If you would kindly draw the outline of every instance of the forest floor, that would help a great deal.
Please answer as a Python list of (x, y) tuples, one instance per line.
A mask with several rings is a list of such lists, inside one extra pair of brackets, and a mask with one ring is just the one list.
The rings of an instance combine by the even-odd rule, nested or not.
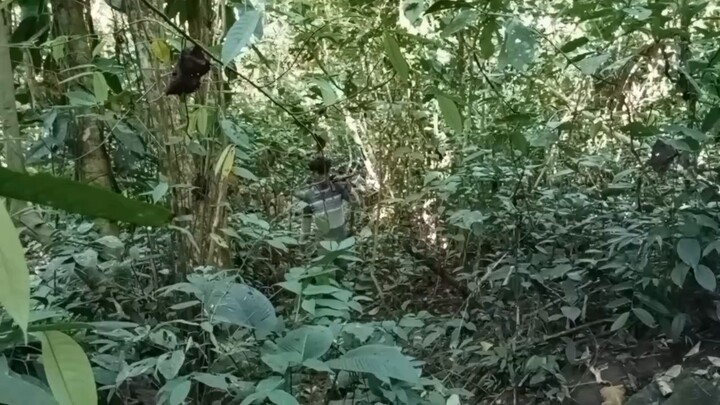
[[(576, 362), (564, 367), (557, 379), (563, 382), (571, 397), (561, 403), (565, 404), (598, 405), (671, 405), (675, 404), (690, 405), (720, 404), (720, 341), (709, 337), (692, 346), (670, 343), (654, 335), (649, 335), (636, 339), (600, 331), (595, 334), (591, 327), (581, 331), (578, 327), (578, 336), (587, 342)], [(424, 277), (412, 283), (412, 289), (398, 285), (390, 286), (383, 291), (383, 298), (377, 301), (374, 308), (369, 308), (374, 318), (392, 319), (401, 317), (403, 313), (416, 313), (424, 310), (440, 317), (453, 318), (466, 309), (467, 300), (451, 288), (446, 286), (435, 277)], [(549, 398), (557, 392), (546, 392), (547, 386), (540, 385), (535, 389), (521, 383), (522, 387), (498, 387), (494, 393), (474, 391), (476, 395), (469, 403), (483, 404), (532, 405), (558, 403)], [(544, 354), (562, 354), (566, 344), (558, 338), (556, 344), (551, 343), (536, 349)], [(473, 385), (474, 381), (465, 381), (465, 388)]]

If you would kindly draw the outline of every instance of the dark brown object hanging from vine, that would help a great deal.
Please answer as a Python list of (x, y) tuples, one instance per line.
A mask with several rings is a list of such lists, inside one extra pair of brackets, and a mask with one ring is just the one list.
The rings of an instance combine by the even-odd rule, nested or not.
[(165, 93), (167, 95), (176, 95), (180, 96), (193, 93), (200, 87), (201, 78), (210, 71), (210, 63), (201, 47), (197, 45), (191, 48), (186, 48), (181, 51), (180, 56), (174, 68), (172, 75)]

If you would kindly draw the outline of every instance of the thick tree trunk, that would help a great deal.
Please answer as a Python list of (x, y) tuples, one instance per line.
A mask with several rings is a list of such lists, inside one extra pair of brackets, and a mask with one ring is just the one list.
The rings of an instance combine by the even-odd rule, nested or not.
[[(25, 172), (24, 157), (21, 139), (21, 134), (16, 109), (14, 79), (10, 56), (9, 29), (9, 18), (4, 11), (0, 11), (0, 117), (2, 124), (3, 143), (6, 161), (9, 169), (20, 172)], [(10, 201), (9, 210), (23, 226), (27, 228), (40, 243), (44, 244), (49, 243), (53, 228), (41, 218), (40, 214), (23, 201)]]
[[(76, 150), (76, 171), (80, 180), (101, 187), (117, 191), (112, 173), (111, 161), (106, 149), (105, 140), (96, 119), (91, 117), (78, 117), (77, 121)], [(90, 5), (88, 0), (51, 0), (55, 22), (55, 33), (68, 36), (67, 53), (64, 60), (66, 68), (90, 65), (92, 59), (92, 48), (89, 41), (92, 31), (86, 18)], [(84, 89), (93, 89), (92, 75), (87, 75), (78, 80)], [(107, 233), (112, 233), (116, 232), (115, 228), (107, 221), (99, 220), (95, 222)], [(76, 75), (78, 70), (73, 70), (65, 76)], [(73, 86), (73, 82), (69, 81), (67, 86)]]

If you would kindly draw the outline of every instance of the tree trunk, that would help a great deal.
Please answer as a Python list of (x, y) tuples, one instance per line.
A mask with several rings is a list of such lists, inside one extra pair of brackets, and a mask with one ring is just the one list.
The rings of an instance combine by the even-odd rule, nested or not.
[[(166, 96), (164, 92), (172, 66), (166, 65), (153, 56), (151, 49), (153, 43), (164, 39), (164, 28), (155, 21), (146, 17), (154, 13), (141, 1), (131, 3), (128, 13), (128, 23), (138, 57), (138, 63), (148, 102), (149, 125), (159, 137), (158, 144), (163, 145), (158, 152), (160, 170), (169, 180), (172, 187), (171, 206), (176, 215), (188, 220), (178, 225), (188, 228), (189, 233), (179, 233), (182, 248), (178, 250), (180, 264), (191, 266), (212, 265), (220, 267), (227, 265), (227, 247), (215, 230), (224, 227), (226, 220), (225, 206), (222, 202), (226, 186), (226, 180), (214, 172), (213, 168), (220, 149), (215, 145), (201, 138), (194, 140), (202, 143), (208, 153), (204, 156), (193, 155), (188, 146), (194, 141), (189, 135), (187, 121), (183, 122), (182, 112), (187, 111), (187, 106), (181, 104), (177, 96)], [(194, 20), (190, 24), (194, 34), (209, 41), (211, 36), (210, 25), (207, 21), (201, 22)], [(206, 77), (200, 91), (193, 96), (196, 100), (205, 100), (210, 79)], [(149, 0), (156, 9), (163, 9), (159, 1)], [(215, 123), (208, 121), (209, 132)], [(198, 1), (196, 6), (201, 6), (205, 1)], [(209, 12), (201, 14), (209, 19)], [(211, 44), (200, 42), (207, 47)]]
[[(92, 48), (89, 41), (92, 33), (86, 18), (90, 5), (88, 0), (51, 0), (56, 34), (68, 36), (67, 53), (64, 59), (65, 79), (77, 74), (77, 69), (68, 71), (67, 69), (92, 64)], [(107, 151), (103, 135), (96, 119), (84, 112), (82, 117), (77, 117), (76, 152), (76, 171), (80, 180), (100, 187), (118, 191), (114, 180), (110, 158)], [(94, 89), (92, 75), (85, 75), (78, 79), (78, 89)], [(108, 220), (95, 220), (105, 234), (118, 232)], [(72, 80), (67, 83), (67, 87), (75, 87)]]
[[(5, 159), (9, 169), (19, 172), (25, 172), (23, 149), (21, 139), (21, 135), (16, 108), (14, 79), (10, 56), (9, 29), (9, 15), (4, 11), (0, 11), (0, 117), (2, 124), (3, 143), (5, 152)], [(9, 211), (12, 215), (17, 216), (17, 220), (30, 231), (33, 236), (42, 244), (47, 244), (50, 240), (53, 230), (51, 226), (43, 220), (39, 213), (26, 202), (14, 200), (9, 202)]]

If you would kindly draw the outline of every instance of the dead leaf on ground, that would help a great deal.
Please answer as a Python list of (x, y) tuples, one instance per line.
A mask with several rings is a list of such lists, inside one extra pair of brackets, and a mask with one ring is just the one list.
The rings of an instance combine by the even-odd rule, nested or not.
[(602, 405), (623, 405), (624, 401), (625, 390), (624, 386), (620, 385), (614, 386), (608, 386), (601, 388), (600, 393), (604, 400)]

